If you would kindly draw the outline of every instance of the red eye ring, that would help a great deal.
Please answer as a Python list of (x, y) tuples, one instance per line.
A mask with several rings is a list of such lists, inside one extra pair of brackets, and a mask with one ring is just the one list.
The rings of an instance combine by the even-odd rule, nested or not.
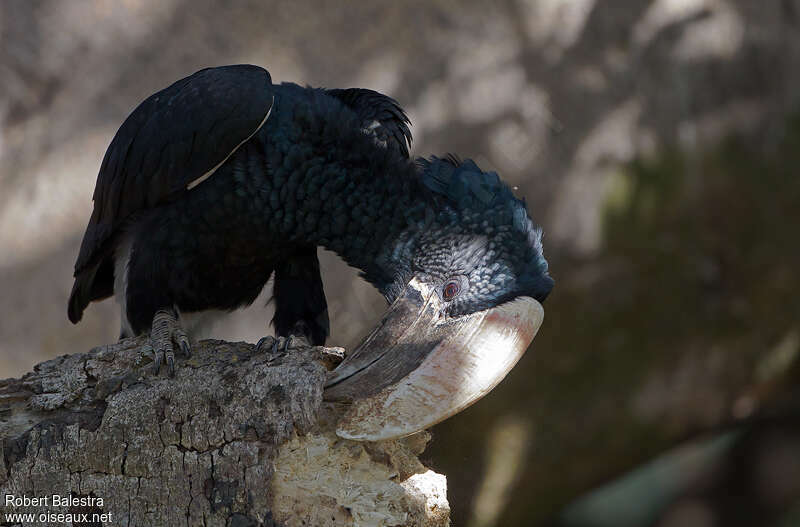
[(456, 280), (451, 280), (444, 285), (442, 294), (445, 301), (449, 301), (456, 297), (461, 291), (461, 286), (460, 281)]

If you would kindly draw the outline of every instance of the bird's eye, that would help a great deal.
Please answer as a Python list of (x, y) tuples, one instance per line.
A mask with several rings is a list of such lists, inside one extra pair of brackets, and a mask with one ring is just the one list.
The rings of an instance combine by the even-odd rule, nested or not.
[(458, 280), (450, 280), (444, 285), (442, 294), (445, 301), (449, 301), (456, 297), (461, 291), (461, 282)]

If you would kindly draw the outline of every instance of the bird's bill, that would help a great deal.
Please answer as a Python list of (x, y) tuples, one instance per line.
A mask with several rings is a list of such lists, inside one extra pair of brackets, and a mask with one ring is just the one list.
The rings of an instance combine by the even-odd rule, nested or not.
[(337, 434), (342, 438), (373, 441), (401, 437), (427, 428), (461, 411), (491, 391), (506, 375), (523, 355), (540, 327), (544, 312), (540, 303), (529, 297), (521, 297), (497, 307), (461, 317), (440, 317), (442, 303), (436, 292), (417, 279), (413, 279), (390, 307), (380, 323), (348, 357), (329, 375), (324, 396), (327, 400), (352, 402), (337, 427)]

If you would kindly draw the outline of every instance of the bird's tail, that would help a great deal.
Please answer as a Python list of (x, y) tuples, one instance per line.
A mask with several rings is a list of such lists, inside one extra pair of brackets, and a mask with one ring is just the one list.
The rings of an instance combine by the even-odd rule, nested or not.
[(112, 295), (114, 290), (113, 267), (110, 260), (106, 259), (97, 265), (86, 268), (75, 274), (75, 280), (68, 303), (68, 318), (73, 323), (77, 323), (81, 320), (83, 312), (91, 301), (103, 299)]

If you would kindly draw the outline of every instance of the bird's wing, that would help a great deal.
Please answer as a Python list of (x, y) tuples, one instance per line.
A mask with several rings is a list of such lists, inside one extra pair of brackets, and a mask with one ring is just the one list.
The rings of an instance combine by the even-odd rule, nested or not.
[(148, 97), (128, 117), (115, 135), (103, 159), (93, 197), (94, 209), (82, 243), (75, 269), (76, 274), (93, 263), (106, 242), (132, 214), (167, 202), (204, 180), (234, 152), (263, 126), (272, 108), (273, 90), (270, 75), (265, 69), (250, 65), (234, 65), (201, 70)]
[(409, 128), (410, 121), (404, 111), (396, 101), (390, 97), (372, 90), (359, 88), (325, 90), (326, 93), (338, 99), (357, 114), (361, 121), (362, 129), (375, 135), (376, 139), (390, 147), (397, 148), (405, 157), (409, 157), (409, 148), (412, 140), (412, 136)]

